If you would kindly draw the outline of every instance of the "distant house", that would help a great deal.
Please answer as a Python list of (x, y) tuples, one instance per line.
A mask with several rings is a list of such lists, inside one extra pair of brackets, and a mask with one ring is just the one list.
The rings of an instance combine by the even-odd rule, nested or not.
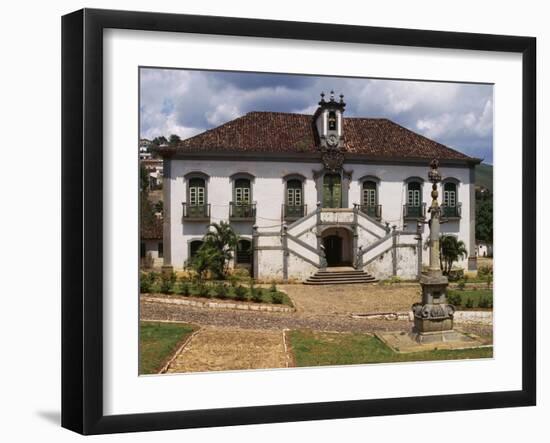
[(161, 267), (163, 263), (163, 224), (162, 219), (156, 217), (149, 222), (143, 223), (140, 229), (140, 261), (142, 267)]
[(151, 151), (152, 143), (150, 140), (146, 139), (140, 139), (139, 142), (139, 156), (140, 160), (146, 160), (151, 158), (152, 156)]
[(163, 174), (163, 160), (159, 159), (147, 158), (149, 159), (139, 160), (144, 167), (148, 174), (149, 184), (150, 190), (156, 190), (162, 188)]
[(443, 180), (438, 186), (439, 200), (446, 223), (441, 225), (441, 233), (455, 235), (465, 243), (470, 255), (457, 264), (464, 268), (475, 269), (475, 167), (481, 161), (418, 134), (385, 118), (344, 117), (345, 103), (331, 95), (327, 101), (323, 94), (314, 115), (274, 112), (252, 112), (178, 143), (159, 147), (158, 152), (163, 157), (164, 245), (164, 263), (165, 267), (182, 268), (194, 254), (211, 222), (229, 221), (244, 243), (241, 254), (237, 254), (236, 266), (250, 264), (253, 276), (262, 279), (306, 279), (318, 271), (333, 267), (349, 266), (381, 278), (397, 275), (403, 278), (416, 278), (428, 259), (428, 251), (422, 247), (428, 236), (426, 225), (432, 189), (428, 176), (430, 161), (438, 159)]

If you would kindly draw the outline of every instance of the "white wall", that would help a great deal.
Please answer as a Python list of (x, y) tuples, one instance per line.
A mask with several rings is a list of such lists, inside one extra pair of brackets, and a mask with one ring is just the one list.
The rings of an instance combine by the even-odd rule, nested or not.
[[(17, 65), (17, 70), (8, 64), (2, 71), (1, 93), (3, 104), (0, 113), (4, 126), (12, 134), (38, 133), (46, 143), (29, 143), (24, 181), (19, 168), (7, 168), (7, 183), (19, 183), (17, 192), (5, 192), (4, 205), (19, 217), (7, 217), (2, 220), (4, 231), (15, 234), (7, 236), (3, 266), (5, 278), (3, 293), (15, 295), (3, 297), (5, 315), (1, 324), (3, 352), (13, 364), (2, 365), (0, 375), (0, 412), (5, 419), (0, 433), (4, 440), (12, 442), (37, 441), (66, 443), (91, 440), (59, 428), (60, 397), (60, 176), (60, 15), (82, 7), (105, 7), (134, 10), (154, 10), (166, 12), (251, 17), (426, 29), (538, 36), (539, 148), (549, 128), (544, 123), (550, 119), (550, 88), (540, 86), (550, 73), (550, 33), (545, 2), (526, 0), (522, 2), (483, 2), (467, 0), (451, 5), (438, 0), (413, 2), (402, 0), (389, 2), (317, 1), (315, 9), (309, 3), (285, 0), (262, 2), (208, 0), (180, 3), (167, 0), (157, 0), (154, 4), (144, 0), (65, 0), (52, 2), (24, 1), (5, 3), (3, 11), (6, 18), (1, 29), (3, 57)], [(179, 442), (183, 440), (207, 442), (272, 443), (307, 440), (330, 442), (368, 435), (370, 440), (426, 442), (425, 428), (433, 435), (444, 435), (446, 443), (462, 443), (466, 441), (493, 441), (497, 442), (543, 441), (548, 433), (548, 417), (550, 413), (550, 384), (543, 378), (550, 368), (548, 344), (550, 337), (550, 322), (542, 321), (542, 313), (548, 311), (548, 299), (539, 297), (539, 405), (535, 407), (350, 419), (131, 434), (93, 437), (93, 442)], [(542, 168), (550, 169), (550, 156), (540, 156), (538, 164), (539, 199), (550, 192), (548, 174), (543, 180)], [(548, 293), (550, 286), (549, 281), (540, 279), (541, 270), (549, 267), (549, 257), (539, 255), (538, 294)], [(40, 284), (40, 296), (21, 295), (21, 281), (28, 281), (29, 275)], [(48, 111), (29, 121), (34, 114), (22, 96), (33, 97), (35, 105)], [(541, 231), (539, 251), (550, 249), (549, 234)], [(539, 221), (550, 219), (550, 205), (540, 205)], [(33, 262), (41, 265), (29, 267), (29, 247), (21, 247), (23, 238), (26, 245), (41, 245), (32, 252)], [(38, 229), (36, 213), (41, 214)]]
[[(190, 172), (199, 171), (208, 175), (207, 188), (208, 203), (211, 207), (211, 222), (227, 220), (229, 212), (229, 202), (233, 200), (232, 175), (241, 172), (249, 173), (255, 177), (252, 186), (252, 200), (257, 203), (257, 212), (256, 223), (259, 232), (272, 232), (281, 230), (281, 206), (284, 202), (285, 188), (283, 177), (289, 174), (300, 174), (307, 178), (304, 184), (304, 201), (309, 213), (316, 209), (317, 191), (312, 171), (322, 169), (322, 164), (307, 163), (240, 161), (183, 160), (172, 160), (171, 175), (171, 221), (172, 265), (179, 269), (187, 259), (188, 242), (203, 235), (208, 227), (206, 222), (182, 222), (183, 209), (181, 204), (187, 200), (186, 181), (184, 176)], [(345, 164), (344, 169), (353, 173), (349, 191), (349, 207), (361, 202), (361, 183), (357, 180), (366, 175), (372, 175), (380, 178), (379, 191), (379, 202), (382, 206), (382, 221), (413, 232), (416, 228), (415, 223), (409, 221), (407, 227), (403, 218), (403, 206), (406, 201), (406, 179), (415, 176), (427, 179), (428, 166), (404, 165), (385, 165)], [(456, 167), (441, 167), (442, 178), (454, 178), (459, 181), (458, 190), (458, 201), (462, 203), (462, 219), (458, 222), (452, 222), (442, 225), (442, 232), (456, 234), (469, 247), (470, 242), (469, 169)], [(244, 235), (251, 235), (254, 222), (234, 222), (233, 225), (238, 233)], [(425, 182), (422, 189), (423, 201), (429, 206), (431, 199), (431, 183)], [(362, 230), (359, 240), (359, 245), (367, 245), (373, 240)], [(466, 268), (467, 257), (456, 265)], [(309, 237), (309, 244), (316, 247), (316, 238)], [(424, 251), (423, 259), (427, 264), (428, 252)], [(342, 218), (351, 217), (351, 214), (342, 213)], [(427, 238), (428, 230), (424, 229), (424, 238)], [(442, 197), (441, 186), (439, 186), (440, 202)]]

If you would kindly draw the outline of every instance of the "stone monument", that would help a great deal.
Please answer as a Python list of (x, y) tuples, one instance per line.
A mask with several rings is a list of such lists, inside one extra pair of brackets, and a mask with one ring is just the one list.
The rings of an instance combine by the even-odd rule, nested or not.
[(441, 208), (438, 202), (438, 193), (437, 186), (442, 178), (438, 168), (438, 161), (434, 159), (430, 164), (431, 169), (427, 176), (432, 184), (432, 190), (431, 194), (432, 200), (431, 205), (428, 210), (430, 217), (428, 223), (430, 231), (429, 240), (430, 251), (428, 272), (421, 275), (420, 282), (422, 290), (422, 302), (413, 304), (412, 309), (414, 320), (414, 324), (412, 337), (418, 343), (424, 344), (460, 340), (462, 334), (455, 332), (453, 328), (453, 319), (455, 307), (447, 302), (447, 296), (448, 278), (442, 274), (440, 266), (440, 238)]

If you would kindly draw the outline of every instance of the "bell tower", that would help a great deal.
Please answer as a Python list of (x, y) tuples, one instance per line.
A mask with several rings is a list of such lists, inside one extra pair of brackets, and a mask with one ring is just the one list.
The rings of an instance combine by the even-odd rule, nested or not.
[(339, 149), (343, 143), (343, 113), (345, 108), (345, 104), (343, 100), (344, 96), (340, 94), (340, 100), (336, 101), (334, 97), (334, 91), (331, 91), (329, 101), (325, 100), (325, 94), (321, 92), (321, 98), (319, 106), (314, 115), (314, 119), (317, 131), (319, 135), (321, 149)]

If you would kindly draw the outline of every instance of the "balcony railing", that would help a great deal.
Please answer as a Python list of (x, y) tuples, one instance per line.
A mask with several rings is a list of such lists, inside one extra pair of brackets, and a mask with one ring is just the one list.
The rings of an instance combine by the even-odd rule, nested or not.
[(249, 203), (244, 203), (230, 202), (230, 211), (229, 216), (230, 220), (254, 221), (256, 216), (256, 203), (247, 204)]
[(296, 220), (303, 217), (307, 214), (307, 205), (291, 205), (283, 204), (282, 206), (283, 220)]
[(461, 203), (458, 203), (454, 206), (441, 205), (442, 213), (442, 217), (447, 218), (461, 218)]
[(183, 219), (187, 221), (210, 221), (210, 204), (194, 205), (189, 204), (184, 202), (183, 205)]
[(405, 204), (403, 207), (403, 215), (405, 219), (412, 219), (425, 218), (426, 214), (426, 203), (422, 203), (419, 205), (411, 205)]
[(379, 220), (381, 219), (382, 209), (382, 205), (359, 205), (359, 210), (368, 216)]

